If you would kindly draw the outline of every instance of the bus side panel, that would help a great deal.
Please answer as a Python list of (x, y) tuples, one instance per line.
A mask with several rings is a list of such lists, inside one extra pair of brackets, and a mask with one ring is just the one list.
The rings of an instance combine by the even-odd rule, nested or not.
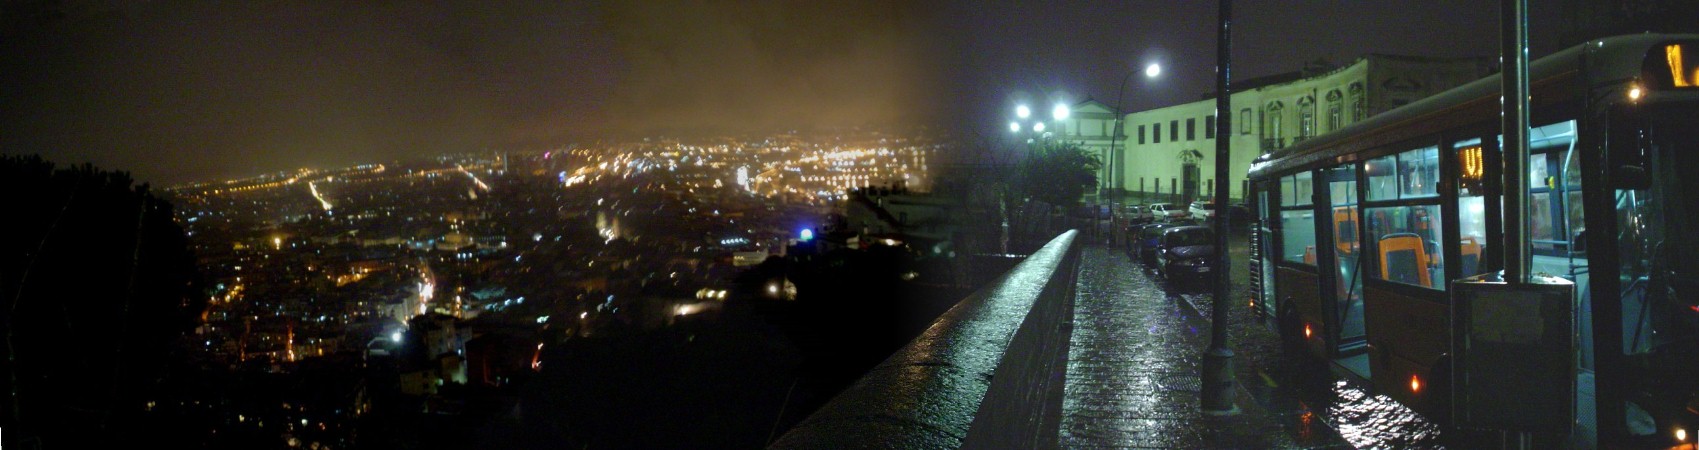
[[(1301, 323), (1297, 324), (1298, 329), (1290, 331), (1298, 333), (1298, 337), (1305, 339), (1305, 346), (1317, 357), (1328, 357), (1327, 344), (1324, 333), (1325, 314), (1319, 288), (1319, 280), (1317, 274), (1280, 266), (1277, 270), (1277, 285), (1282, 302), (1290, 304)], [(1311, 331), (1309, 336), (1304, 336), (1304, 327), (1309, 327)]]
[[(1422, 405), (1422, 398), (1428, 387), (1445, 380), (1431, 380), (1430, 368), (1448, 351), (1450, 334), (1447, 305), (1429, 300), (1395, 293), (1370, 284), (1364, 287), (1364, 309), (1371, 377), (1376, 390), (1408, 405)], [(1419, 388), (1412, 388), (1412, 376), (1419, 377)]]

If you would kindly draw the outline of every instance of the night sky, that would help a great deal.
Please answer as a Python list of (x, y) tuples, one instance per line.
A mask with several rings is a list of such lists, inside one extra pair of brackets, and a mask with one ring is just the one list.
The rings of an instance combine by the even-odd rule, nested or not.
[[(7, 154), (39, 154), (62, 164), (89, 162), (162, 184), (304, 167), (327, 167), (487, 149), (520, 149), (663, 134), (679, 136), (854, 126), (939, 125), (969, 135), (1002, 131), (1014, 102), (1094, 98), (1112, 105), (1123, 75), (1156, 61), (1166, 68), (1161, 79), (1134, 78), (1126, 87), (1126, 110), (1137, 110), (1190, 101), (1213, 90), (1215, 1), (1016, 2), (1012, 1), (601, 2), (401, 1), (62, 1), (0, 3), (0, 150)], [(1234, 54), (1235, 80), (1292, 71), (1319, 57), (1339, 65), (1369, 52), (1439, 56), (1496, 56), (1497, 1), (1237, 1)], [(1535, 2), (1531, 32), (1535, 57), (1556, 50), (1557, 12)]]

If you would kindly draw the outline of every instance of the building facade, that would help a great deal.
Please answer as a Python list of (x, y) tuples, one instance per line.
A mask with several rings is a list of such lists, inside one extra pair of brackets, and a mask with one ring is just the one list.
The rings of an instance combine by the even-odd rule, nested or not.
[[(1241, 202), (1246, 190), (1245, 178), (1252, 159), (1319, 135), (1337, 130), (1372, 116), (1477, 79), (1488, 74), (1487, 58), (1434, 58), (1382, 55), (1368, 55), (1340, 68), (1307, 68), (1303, 71), (1237, 82), (1231, 95), (1230, 141), (1230, 202)], [(1077, 113), (1062, 123), (1055, 138), (1081, 144), (1100, 156), (1105, 166), (1099, 178), (1102, 191), (1181, 203), (1214, 196), (1216, 122), (1214, 98), (1206, 98), (1198, 101), (1126, 114), (1116, 135), (1103, 127), (1115, 128), (1113, 108), (1089, 100), (1076, 106)]]
[(1116, 135), (1115, 132), (1120, 129), (1117, 119), (1118, 111), (1113, 107), (1090, 99), (1071, 105), (1070, 115), (1067, 119), (1056, 122), (1056, 127), (1052, 132), (1050, 139), (1075, 143), (1097, 157), (1101, 164), (1097, 177), (1100, 188), (1108, 188), (1120, 185), (1120, 168), (1124, 167), (1124, 153), (1116, 150), (1125, 146), (1125, 135)]

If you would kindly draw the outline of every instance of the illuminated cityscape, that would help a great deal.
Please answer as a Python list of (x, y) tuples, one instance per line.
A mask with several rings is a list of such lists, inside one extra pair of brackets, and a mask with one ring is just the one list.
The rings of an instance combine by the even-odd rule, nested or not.
[[(858, 132), (816, 136), (784, 134), (752, 139), (724, 138), (707, 145), (672, 139), (531, 151), (446, 155), (426, 161), (375, 163), (337, 169), (308, 169), (169, 188), (209, 286), (208, 308), (190, 343), (202, 368), (291, 379), (327, 369), (368, 375), (330, 404), (303, 398), (280, 398), (281, 409), (268, 406), (225, 408), (219, 414), (254, 433), (335, 447), (355, 444), (355, 425), (373, 408), (394, 413), (397, 404), (412, 405), (408, 413), (444, 412), (445, 404), (468, 401), (464, 390), (444, 390), (446, 386), (479, 386), (493, 392), (542, 368), (546, 348), (575, 338), (665, 328), (685, 318), (721, 310), (737, 273), (812, 236), (831, 209), (852, 191), (867, 186), (926, 186), (929, 158), (948, 144), (935, 137)], [(767, 286), (770, 297), (795, 297), (795, 286)], [(405, 400), (386, 399), (385, 388)]]

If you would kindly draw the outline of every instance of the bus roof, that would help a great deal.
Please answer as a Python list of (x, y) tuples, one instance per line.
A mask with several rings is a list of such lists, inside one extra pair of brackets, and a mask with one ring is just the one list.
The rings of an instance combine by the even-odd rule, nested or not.
[[(1360, 150), (1341, 144), (1385, 133), (1401, 124), (1427, 119), (1461, 105), (1475, 101), (1496, 100), (1501, 94), (1501, 76), (1494, 74), (1304, 141), (1255, 159), (1247, 176), (1254, 180), (1265, 179), (1292, 170), (1331, 161)], [(1641, 72), (1641, 66), (1648, 49), (1662, 42), (1699, 39), (1699, 34), (1640, 34), (1610, 37), (1588, 41), (1541, 58), (1529, 64), (1530, 86), (1565, 76), (1573, 76), (1583, 64), (1589, 69), (1585, 79), (1596, 85), (1622, 83), (1634, 80)], [(1582, 94), (1582, 90), (1572, 90), (1564, 95), (1575, 97)]]

